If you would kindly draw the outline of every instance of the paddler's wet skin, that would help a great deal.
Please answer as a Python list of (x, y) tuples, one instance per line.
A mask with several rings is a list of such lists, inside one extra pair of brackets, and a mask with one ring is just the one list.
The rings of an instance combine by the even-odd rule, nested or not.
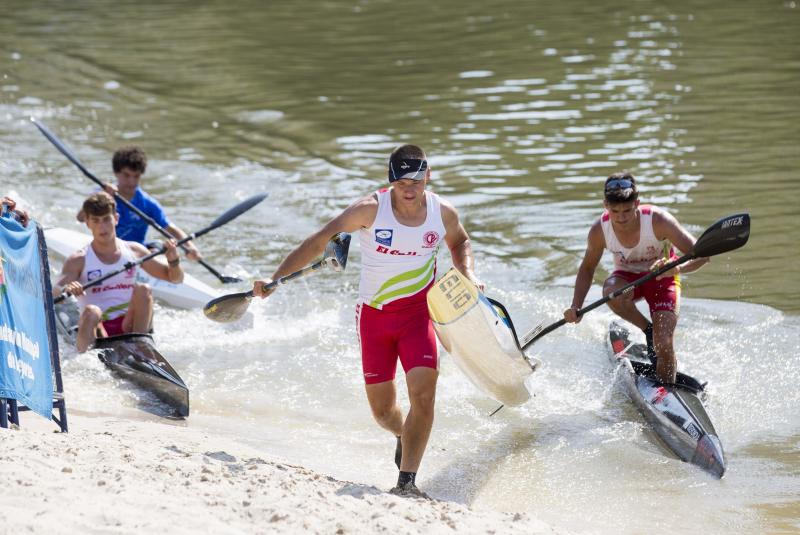
[(397, 435), (396, 439), (397, 441), (395, 455), (395, 463), (399, 471), (401, 466), (402, 454), (402, 444), (401, 437)]

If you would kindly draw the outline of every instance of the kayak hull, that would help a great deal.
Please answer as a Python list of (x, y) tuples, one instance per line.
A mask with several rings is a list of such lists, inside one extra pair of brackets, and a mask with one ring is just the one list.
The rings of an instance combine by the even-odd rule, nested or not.
[(526, 402), (531, 396), (525, 382), (538, 365), (538, 361), (527, 359), (521, 349), (512, 323), (502, 304), (488, 299), (467, 279), (456, 269), (452, 269), (433, 285), (427, 296), (429, 312), (434, 328), (441, 343), (458, 367), (477, 388), (504, 405), (515, 406)]
[(725, 473), (725, 458), (722, 444), (702, 402), (705, 397), (702, 385), (696, 379), (679, 372), (675, 385), (663, 384), (655, 378), (655, 368), (646, 357), (646, 345), (630, 342), (630, 332), (620, 324), (612, 323), (609, 332), (610, 358), (619, 364), (618, 371), (628, 396), (666, 447), (684, 461), (697, 465), (720, 479)]
[(184, 418), (189, 416), (189, 390), (183, 380), (171, 365), (156, 349), (151, 335), (144, 333), (128, 333), (126, 334), (97, 339), (94, 346), (99, 352), (99, 357), (114, 373), (153, 394), (173, 409), (176, 415)]

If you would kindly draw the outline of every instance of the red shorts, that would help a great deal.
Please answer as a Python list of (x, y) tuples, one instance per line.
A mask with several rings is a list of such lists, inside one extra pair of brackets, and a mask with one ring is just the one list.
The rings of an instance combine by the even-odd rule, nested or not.
[[(680, 293), (681, 289), (679, 276), (663, 278), (659, 280), (654, 278), (634, 288), (634, 292), (633, 296), (634, 300), (638, 300), (642, 298), (648, 303), (651, 316), (657, 311), (667, 311), (679, 314), (679, 307)], [(609, 278), (619, 278), (631, 283), (647, 275), (649, 272), (637, 273), (615, 270)]]
[(122, 328), (122, 326), (125, 316), (124, 314), (116, 318), (109, 320), (101, 322), (101, 324), (105, 331), (107, 336), (112, 336), (121, 334), (125, 334)]
[(381, 310), (359, 303), (356, 307), (356, 320), (362, 356), (362, 368), (366, 384), (374, 384), (394, 380), (398, 356), (406, 373), (418, 366), (438, 369), (438, 353), (435, 333), (428, 311), (426, 297), (427, 289), (413, 296), (387, 304)]

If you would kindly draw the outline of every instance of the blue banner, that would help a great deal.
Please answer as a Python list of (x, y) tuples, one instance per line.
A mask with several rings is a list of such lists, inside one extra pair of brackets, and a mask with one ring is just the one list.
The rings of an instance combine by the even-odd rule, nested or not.
[(44, 273), (42, 267), (47, 265), (41, 254), (36, 222), (31, 221), (26, 229), (10, 216), (4, 214), (0, 219), (0, 398), (15, 399), (46, 418), (51, 419), (53, 403), (53, 379), (51, 369), (51, 341), (48, 335), (48, 316), (45, 309), (48, 296), (44, 294), (49, 285), (49, 273)]

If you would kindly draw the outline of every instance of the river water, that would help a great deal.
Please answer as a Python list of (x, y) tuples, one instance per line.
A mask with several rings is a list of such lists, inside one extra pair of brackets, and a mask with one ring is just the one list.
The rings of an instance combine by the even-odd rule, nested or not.
[[(210, 2), (3, 2), (0, 24), (0, 191), (15, 193), (43, 225), (77, 228), (73, 216), (92, 184), (35, 130), (26, 118), (36, 116), (67, 141), (94, 174), (110, 177), (110, 153), (122, 143), (141, 144), (151, 159), (144, 183), (185, 231), (200, 229), (231, 205), (259, 191), (271, 193), (265, 204), (201, 240), (204, 256), (221, 271), (246, 278), (269, 274), (293, 246), (356, 198), (382, 185), (387, 154), (398, 143), (415, 142), (429, 151), (434, 187), (458, 208), (475, 246), (479, 274), (488, 284), (488, 294), (506, 303), (521, 331), (557, 319), (568, 301), (588, 228), (601, 211), (601, 181), (612, 172), (628, 168), (640, 179), (643, 199), (667, 208), (696, 235), (723, 215), (747, 210), (752, 216), (751, 242), (685, 278), (682, 316), (676, 339), (683, 369), (709, 382), (708, 410), (723, 440), (730, 468), (721, 482), (665, 454), (624, 395), (607, 360), (604, 336), (611, 314), (604, 308), (545, 337), (532, 350), (545, 364), (532, 378), (533, 401), (488, 417), (496, 405), (474, 389), (444, 356), (435, 424), (419, 483), (434, 496), (485, 509), (528, 512), (567, 530), (630, 534), (654, 530), (789, 534), (800, 529), (800, 356), (799, 244), (800, 14), (794, 1), (688, 1), (675, 8), (652, 0), (581, 3), (501, 0), (487, 4), (445, 1)], [(353, 314), (360, 253), (354, 245), (347, 273), (326, 273), (283, 288), (265, 303), (253, 304), (250, 322), (230, 328), (210, 323), (199, 312), (157, 307), (156, 342), (191, 387), (193, 416), (184, 424), (220, 431), (331, 475), (388, 488), (394, 481), (393, 442), (371, 420), (363, 392)], [(79, 356), (64, 348), (67, 403), (74, 411), (149, 418), (138, 406), (142, 394), (110, 377), (91, 354)], [(196, 265), (191, 273), (217, 287), (216, 281)], [(595, 281), (601, 281), (611, 265), (606, 257)]]

